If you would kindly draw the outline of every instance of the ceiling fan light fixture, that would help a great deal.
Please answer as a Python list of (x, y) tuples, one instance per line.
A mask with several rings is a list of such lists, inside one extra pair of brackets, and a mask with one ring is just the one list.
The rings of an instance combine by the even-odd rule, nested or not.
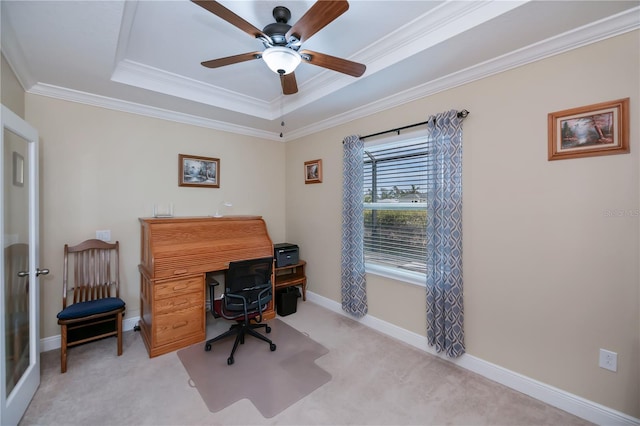
[(274, 72), (278, 74), (289, 74), (294, 71), (301, 61), (301, 56), (297, 51), (283, 46), (273, 46), (264, 50), (262, 57), (269, 68)]

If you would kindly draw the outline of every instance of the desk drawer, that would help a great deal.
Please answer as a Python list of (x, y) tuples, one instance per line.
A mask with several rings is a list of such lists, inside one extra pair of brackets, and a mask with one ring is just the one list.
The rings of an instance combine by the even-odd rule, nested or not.
[(163, 299), (155, 302), (155, 311), (157, 315), (167, 314), (188, 310), (196, 306), (203, 307), (205, 303), (203, 297), (200, 297), (200, 294), (193, 293), (189, 294), (183, 295)]
[[(154, 320), (155, 341), (156, 345), (162, 345), (175, 342), (197, 334), (204, 334), (204, 316), (205, 312), (203, 300), (193, 300), (190, 302), (174, 306), (170, 303), (163, 306), (159, 306), (161, 302), (156, 305), (156, 314)], [(176, 298), (178, 303), (182, 303), (182, 298)]]
[(210, 253), (191, 253), (187, 256), (182, 256), (177, 253), (169, 257), (164, 257), (156, 259), (153, 270), (154, 277), (157, 279), (174, 278), (202, 273), (213, 270), (223, 269), (227, 264), (220, 264), (219, 266)]
[(204, 276), (202, 275), (168, 281), (161, 283), (155, 284), (154, 291), (154, 300), (159, 300), (195, 292), (204, 294)]

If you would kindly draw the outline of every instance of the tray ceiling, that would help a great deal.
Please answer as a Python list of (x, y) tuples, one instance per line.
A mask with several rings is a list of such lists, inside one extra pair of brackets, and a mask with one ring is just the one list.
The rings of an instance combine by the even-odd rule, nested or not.
[[(480, 78), (635, 29), (640, 27), (640, 1), (380, 1), (350, 0), (350, 9), (303, 44), (304, 48), (366, 64), (366, 73), (360, 79), (304, 63), (295, 70), (299, 93), (283, 97), (278, 77), (260, 59), (210, 70), (200, 65), (201, 61), (264, 49), (261, 42), (188, 0), (162, 1), (2, 1), (2, 52), (28, 92), (266, 138), (289, 140)], [(292, 25), (315, 3), (311, 1), (224, 1), (220, 3), (258, 28), (273, 22), (272, 11), (276, 5), (290, 8)], [(283, 118), (285, 123), (283, 139), (279, 137)]]

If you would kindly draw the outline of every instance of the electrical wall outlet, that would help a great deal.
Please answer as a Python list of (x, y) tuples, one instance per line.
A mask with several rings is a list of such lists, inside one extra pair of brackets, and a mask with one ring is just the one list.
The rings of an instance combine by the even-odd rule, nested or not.
[(98, 239), (106, 242), (110, 242), (111, 240), (111, 231), (109, 230), (97, 230), (96, 233), (96, 239)]
[(617, 373), (617, 353), (603, 349), (600, 349), (599, 360), (599, 367), (610, 370)]

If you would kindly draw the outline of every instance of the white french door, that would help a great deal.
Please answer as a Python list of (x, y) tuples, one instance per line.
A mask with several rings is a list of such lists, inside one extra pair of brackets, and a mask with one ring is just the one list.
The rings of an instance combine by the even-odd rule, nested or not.
[(39, 318), (39, 289), (38, 276), (49, 271), (39, 269), (39, 246), (38, 223), (39, 214), (38, 195), (38, 134), (36, 130), (6, 107), (2, 105), (1, 116), (2, 130), (0, 156), (2, 167), (0, 178), (0, 193), (1, 197), (0, 222), (3, 228), (0, 234), (0, 244), (4, 250), (3, 259), (0, 263), (0, 276), (2, 280), (0, 326), (2, 336), (0, 343), (0, 425), (16, 425), (20, 420), (40, 383)]

